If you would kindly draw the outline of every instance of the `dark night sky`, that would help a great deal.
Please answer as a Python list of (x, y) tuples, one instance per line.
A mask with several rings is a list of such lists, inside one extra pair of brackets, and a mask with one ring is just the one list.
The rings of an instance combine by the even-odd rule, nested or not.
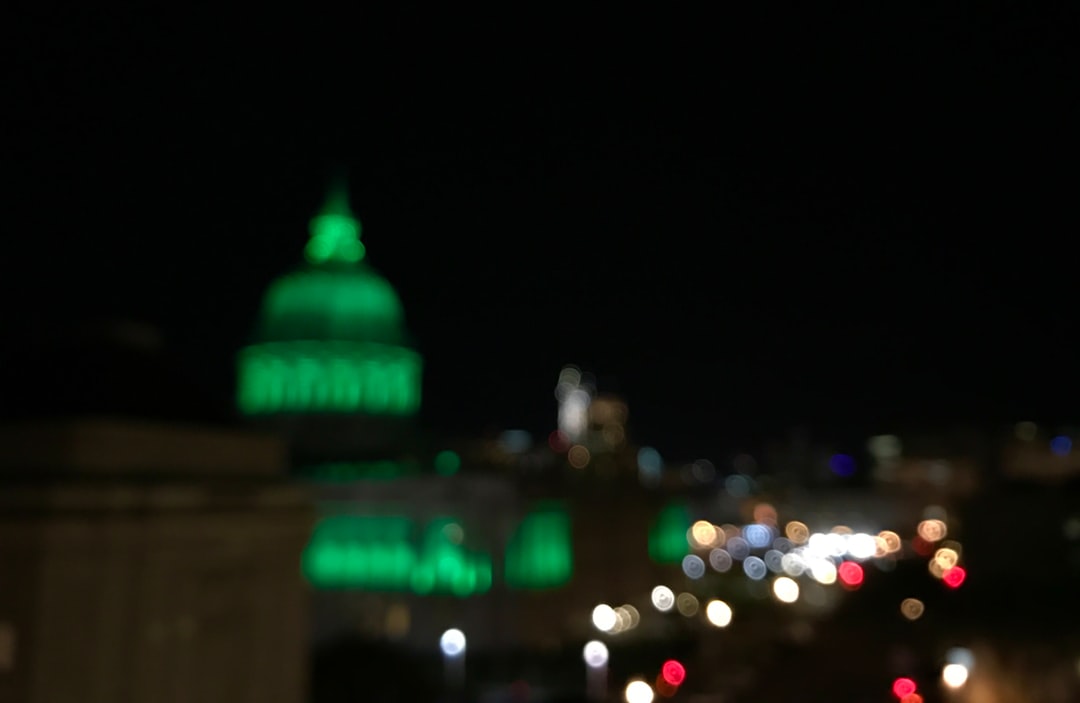
[(5, 262), (6, 320), (109, 313), (162, 325), (179, 354), (224, 396), (228, 390), (232, 351), (245, 340), (265, 285), (300, 261), (308, 223), (333, 166), (347, 166), (370, 260), (397, 288), (426, 361), (425, 424), (460, 431), (519, 426), (545, 433), (555, 421), (552, 391), (561, 364), (577, 362), (628, 399), (636, 438), (688, 457), (801, 423), (862, 432), (945, 419), (1077, 419), (1076, 167), (1073, 50), (1065, 41), (1076, 14), (1047, 4), (1003, 3), (969, 11), (948, 3), (814, 3), (711, 15), (657, 9), (592, 16), (551, 7), (532, 15), (490, 12), (446, 14), (395, 3), (396, 14), (298, 16), (265, 6), (254, 16), (180, 10), (149, 16), (85, 10), (25, 10), (5, 25), (5, 164), (12, 172)]

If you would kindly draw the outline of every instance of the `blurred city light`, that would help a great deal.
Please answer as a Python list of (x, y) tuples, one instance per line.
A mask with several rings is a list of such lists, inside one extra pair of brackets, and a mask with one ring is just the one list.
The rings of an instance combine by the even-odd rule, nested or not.
[(440, 648), (443, 654), (448, 657), (457, 657), (465, 653), (466, 645), (466, 639), (464, 634), (460, 629), (452, 628), (445, 631), (440, 638)]
[(591, 668), (600, 668), (606, 666), (609, 658), (609, 652), (607, 647), (604, 643), (597, 640), (593, 640), (586, 643), (583, 649), (583, 659), (587, 666)]

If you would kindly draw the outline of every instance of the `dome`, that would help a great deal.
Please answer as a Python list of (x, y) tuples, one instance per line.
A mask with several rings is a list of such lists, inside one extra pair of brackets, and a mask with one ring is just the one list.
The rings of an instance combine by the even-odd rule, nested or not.
[(393, 287), (371, 267), (361, 263), (347, 266), (309, 266), (281, 277), (272, 283), (264, 298), (256, 339), (260, 342), (311, 340), (361, 341), (397, 345), (406, 343), (402, 306)]
[(312, 219), (304, 266), (275, 280), (265, 294), (252, 345), (243, 349), (239, 356), (238, 405), (244, 414), (360, 413), (374, 415), (412, 415), (419, 409), (421, 358), (410, 346), (401, 303), (391, 284), (364, 261), (366, 250), (360, 241), (361, 225), (351, 212), (344, 189), (333, 190), (321, 212)]

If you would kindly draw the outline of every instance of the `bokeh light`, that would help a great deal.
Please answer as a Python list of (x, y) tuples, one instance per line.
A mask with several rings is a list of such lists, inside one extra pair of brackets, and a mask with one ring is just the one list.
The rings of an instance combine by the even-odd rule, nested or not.
[(913, 621), (919, 619), (923, 614), (925, 610), (925, 606), (923, 602), (916, 598), (906, 598), (901, 603), (900, 609), (903, 616), (907, 619)]
[(966, 579), (966, 570), (962, 567), (956, 566), (943, 571), (942, 578), (943, 582), (952, 589), (958, 588), (963, 584)]
[(711, 600), (706, 607), (706, 617), (710, 623), (717, 627), (727, 627), (730, 623), (733, 616), (733, 612), (730, 606), (725, 602), (721, 600)]
[(637, 679), (629, 682), (626, 686), (624, 692), (624, 697), (627, 703), (652, 703), (654, 696), (653, 688), (644, 680)]
[(969, 673), (968, 668), (962, 664), (956, 663), (945, 665), (942, 671), (942, 680), (945, 685), (950, 688), (960, 688), (966, 683)]
[(784, 576), (774, 580), (773, 585), (773, 592), (776, 598), (784, 603), (793, 603), (797, 601), (799, 597), (799, 586), (797, 582), (791, 578)]
[(917, 684), (910, 678), (902, 677), (894, 680), (892, 687), (892, 691), (897, 698), (902, 699), (910, 694), (915, 693), (917, 689)]
[(685, 667), (679, 662), (675, 660), (668, 660), (663, 665), (661, 669), (661, 674), (664, 680), (673, 686), (679, 686), (684, 682), (686, 675)]

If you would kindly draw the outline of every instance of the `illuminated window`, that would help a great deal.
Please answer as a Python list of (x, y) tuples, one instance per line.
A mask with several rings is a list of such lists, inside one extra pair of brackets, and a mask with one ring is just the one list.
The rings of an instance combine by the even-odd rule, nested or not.
[(688, 551), (687, 533), (691, 526), (691, 521), (688, 508), (682, 503), (673, 503), (665, 506), (660, 512), (653, 523), (649, 533), (649, 554), (654, 562), (674, 564), (681, 563)]
[(508, 587), (516, 589), (543, 589), (560, 587), (570, 579), (572, 572), (571, 520), (564, 507), (558, 503), (544, 503), (537, 506), (524, 519), (513, 536), (506, 552), (505, 575)]
[(383, 415), (412, 415), (419, 410), (422, 363), (420, 356), (411, 349), (368, 343), (298, 341), (252, 345), (242, 350), (239, 359), (237, 402), (242, 413), (251, 415), (275, 413), (305, 413), (314, 412), (337, 413), (362, 412)]

